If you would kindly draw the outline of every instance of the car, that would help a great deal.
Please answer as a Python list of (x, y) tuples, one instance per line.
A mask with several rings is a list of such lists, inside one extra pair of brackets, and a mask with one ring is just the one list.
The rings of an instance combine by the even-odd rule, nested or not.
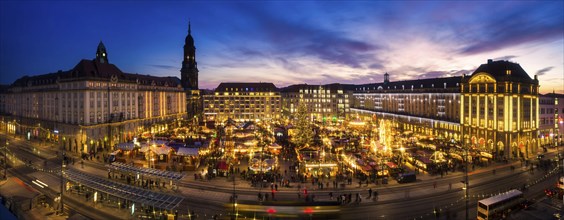
[(525, 199), (519, 204), (521, 205), (519, 205), (521, 209), (526, 210), (530, 208), (533, 204), (533, 202), (529, 200)]
[(416, 174), (414, 173), (403, 173), (405, 174), (400, 174), (397, 179), (397, 182), (400, 183), (407, 183), (416, 182)]

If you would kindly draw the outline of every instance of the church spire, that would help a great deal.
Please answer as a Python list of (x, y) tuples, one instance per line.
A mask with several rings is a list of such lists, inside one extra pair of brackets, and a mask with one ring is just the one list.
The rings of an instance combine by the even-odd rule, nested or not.
[(189, 20), (188, 29), (188, 34), (185, 39), (184, 50), (184, 54), (181, 71), (181, 76), (182, 86), (186, 89), (198, 90), (198, 72), (196, 58), (196, 49), (195, 45), (194, 40), (191, 34), (191, 24)]

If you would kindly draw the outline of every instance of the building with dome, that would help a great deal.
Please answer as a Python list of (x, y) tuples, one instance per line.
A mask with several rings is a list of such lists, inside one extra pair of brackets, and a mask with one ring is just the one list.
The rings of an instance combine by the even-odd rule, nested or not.
[(136, 134), (143, 132), (154, 133), (165, 129), (186, 115), (186, 94), (180, 80), (176, 77), (161, 77), (124, 72), (115, 65), (109, 62), (109, 54), (104, 44), (100, 42), (96, 50), (95, 58), (91, 60), (83, 59), (76, 66), (69, 70), (33, 76), (25, 76), (18, 79), (7, 88), (7, 92), (3, 94), (5, 106), (5, 112), (8, 116), (3, 118), (2, 122), (9, 132), (23, 135), (29, 138), (38, 137), (68, 142), (68, 146), (78, 151), (87, 152), (102, 147), (110, 148), (117, 143), (132, 140)]

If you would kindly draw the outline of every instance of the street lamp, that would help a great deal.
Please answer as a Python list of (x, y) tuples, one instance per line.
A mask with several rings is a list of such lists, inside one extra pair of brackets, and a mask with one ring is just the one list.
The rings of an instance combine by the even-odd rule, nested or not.
[(465, 152), (464, 153), (465, 171), (465, 179), (464, 183), (465, 197), (465, 219), (468, 220), (469, 218), (469, 187), (468, 168), (468, 144), (465, 145), (467, 146), (463, 146)]
[(60, 213), (63, 214), (64, 208), (63, 198), (64, 188), (64, 177), (65, 159), (65, 151), (64, 142), (62, 146), (61, 163), (61, 180), (60, 191), (61, 197), (59, 203), (60, 201)]
[(400, 156), (401, 156), (400, 162), (400, 166), (404, 167), (403, 166), (404, 157), (405, 147), (404, 149), (403, 144), (400, 148), (400, 154), (401, 152)]
[(232, 163), (231, 170), (231, 175), (233, 179), (233, 193), (232, 197), (233, 207), (233, 215), (231, 219), (236, 219), (237, 217), (236, 211), (237, 203), (237, 199), (235, 187), (236, 185), (236, 181), (234, 169), (234, 163)]
[(557, 149), (558, 165), (561, 166), (562, 173), (563, 177), (564, 175), (564, 161), (563, 159), (562, 165), (560, 165), (561, 155), (559, 148), (562, 143), (562, 135), (563, 135), (560, 128), (564, 126), (564, 119), (563, 119), (559, 117), (559, 123), (557, 132), (558, 134), (558, 138), (556, 139), (557, 145)]
[(7, 179), (7, 149), (9, 145), (9, 141), (7, 140), (6, 139), (6, 143), (4, 147), (4, 175), (3, 179)]

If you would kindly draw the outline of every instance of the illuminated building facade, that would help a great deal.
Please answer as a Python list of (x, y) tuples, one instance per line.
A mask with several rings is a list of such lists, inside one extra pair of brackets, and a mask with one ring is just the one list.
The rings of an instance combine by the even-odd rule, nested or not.
[(460, 114), (459, 110), (460, 100), (460, 95), (459, 90), (461, 77), (455, 77), (401, 81), (389, 82), (389, 74), (385, 73), (384, 83), (379, 83), (359, 85), (355, 86), (353, 96), (353, 113), (360, 113), (378, 119), (389, 119), (395, 121), (394, 125), (405, 131), (412, 131), (416, 133), (430, 136), (443, 138), (449, 140), (459, 140), (459, 133), (460, 129), (459, 120)]
[(108, 147), (119, 142), (130, 140), (137, 134), (144, 130), (160, 130), (167, 126), (156, 127), (159, 123), (181, 118), (186, 112), (186, 95), (177, 77), (159, 77), (122, 72), (118, 67), (108, 62), (108, 54), (104, 45), (101, 41), (98, 46), (95, 60), (82, 60), (71, 70), (33, 76), (25, 76), (15, 81), (10, 87), (6, 97), (6, 113), (12, 117), (7, 121), (18, 125), (19, 133), (30, 133), (34, 136), (58, 139), (62, 136), (80, 151), (87, 152), (95, 146), (104, 146)]
[(548, 93), (550, 94), (539, 95), (539, 135), (538, 135), (540, 146), (546, 147), (557, 146), (558, 144), (562, 145), (562, 136), (564, 133), (564, 94)]
[(334, 121), (346, 119), (350, 112), (350, 100), (352, 97), (352, 92), (347, 90), (345, 86), (341, 84), (313, 85), (301, 84), (296, 85), (292, 85), (285, 88), (281, 89), (283, 103), (282, 110), (286, 115), (291, 115), (296, 113), (300, 102), (305, 103), (312, 120), (319, 121)]
[(532, 157), (537, 153), (539, 144), (537, 139), (538, 121), (538, 80), (530, 78), (528, 74), (518, 64), (506, 61), (495, 61), (489, 60), (469, 76), (390, 82), (387, 73), (383, 83), (359, 85), (354, 86), (353, 113), (369, 115), (391, 119), (396, 122), (399, 128), (421, 134), (444, 139), (459, 141), (469, 147), (490, 153), (497, 158), (507, 158)]
[(209, 121), (223, 122), (229, 118), (238, 121), (250, 121), (276, 119), (280, 118), (281, 100), (280, 93), (274, 84), (270, 83), (221, 83), (212, 94), (203, 95), (204, 103), (204, 120)]
[(487, 151), (500, 157), (513, 158), (530, 157), (536, 155), (538, 148), (537, 134), (539, 117), (538, 112), (538, 94), (539, 84), (537, 78), (531, 79), (519, 64), (506, 61), (496, 61), (488, 60), (487, 64), (482, 64), (472, 75), (462, 78), (461, 93), (461, 123), (464, 142), (478, 149)]

